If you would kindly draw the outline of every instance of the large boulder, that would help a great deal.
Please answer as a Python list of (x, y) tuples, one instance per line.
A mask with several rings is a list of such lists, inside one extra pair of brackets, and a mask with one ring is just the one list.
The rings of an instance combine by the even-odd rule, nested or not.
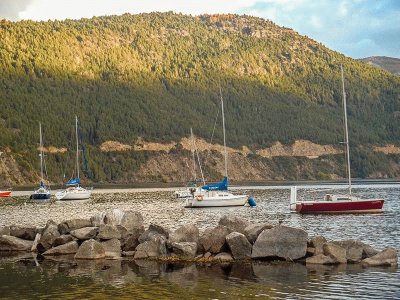
[(53, 243), (53, 247), (56, 247), (70, 242), (74, 240), (74, 237), (72, 235), (68, 234), (64, 235), (61, 235), (55, 239)]
[(219, 253), (228, 249), (226, 242), (226, 236), (232, 231), (225, 226), (219, 225), (214, 228), (208, 228), (204, 231), (199, 240), (199, 245), (200, 249), (204, 252), (210, 252), (214, 254)]
[(58, 226), (54, 221), (50, 220), (49, 220), (46, 225), (44, 229), (41, 237), (37, 245), (37, 249), (40, 253), (44, 252), (49, 249), (53, 246), (54, 240), (60, 236), (60, 232), (58, 230)]
[(34, 241), (26, 240), (13, 236), (5, 235), (1, 235), (0, 238), (0, 251), (31, 251), (32, 246)]
[(225, 226), (230, 229), (231, 232), (238, 232), (240, 233), (245, 234), (245, 229), (249, 224), (250, 223), (246, 220), (242, 218), (235, 216), (223, 216), (219, 221), (219, 225), (224, 226)]
[(14, 226), (10, 226), (10, 235), (13, 236), (17, 237), (22, 239), (29, 240), (33, 241), (35, 239), (37, 232), (37, 231), (36, 227), (26, 227), (18, 226), (12, 225)]
[(264, 230), (258, 237), (253, 246), (252, 253), (252, 258), (259, 258), (276, 257), (283, 258), (287, 260), (295, 260), (306, 256), (308, 233), (301, 229), (282, 226), (277, 226), (268, 230)]
[(105, 242), (101, 242), (101, 243), (105, 251), (105, 254), (106, 258), (113, 259), (117, 259), (121, 257), (121, 244), (119, 240), (115, 238), (104, 241)]
[(78, 229), (77, 229), (70, 232), (71, 235), (76, 238), (80, 240), (87, 240), (95, 238), (98, 232), (98, 227), (86, 227)]
[(386, 266), (384, 265), (391, 266), (397, 266), (397, 262), (398, 258), (397, 255), (397, 251), (394, 247), (389, 247), (371, 257), (362, 260), (362, 264), (364, 265), (371, 266)]
[(358, 240), (346, 240), (342, 241), (337, 241), (331, 242), (341, 247), (346, 249), (346, 257), (348, 262), (351, 263), (357, 263), (359, 262), (363, 259), (376, 255), (379, 251), (376, 250), (370, 246)]
[(347, 263), (346, 253), (346, 249), (335, 244), (331, 242), (327, 242), (329, 243), (325, 243), (323, 246), (324, 255), (328, 256), (333, 259), (334, 263), (344, 264)]
[(158, 236), (154, 236), (153, 239), (144, 242), (140, 244), (136, 247), (136, 250), (134, 258), (136, 259), (140, 259), (153, 258), (167, 255), (166, 242), (165, 236), (159, 235)]
[(124, 226), (128, 231), (131, 231), (135, 229), (141, 228), (144, 226), (144, 222), (143, 217), (141, 214), (141, 213), (134, 211), (125, 211), (121, 220), (120, 225)]
[(124, 238), (121, 239), (122, 250), (125, 251), (131, 251), (135, 250), (138, 245), (140, 244), (139, 239), (139, 237), (143, 234), (144, 230), (144, 229), (142, 226), (141, 228), (133, 229), (130, 234), (126, 236), (124, 234)]
[(317, 255), (306, 258), (306, 264), (313, 264), (328, 265), (335, 264), (336, 262), (336, 260), (329, 256), (327, 256), (323, 254), (317, 254)]
[(188, 257), (193, 258), (196, 256), (197, 250), (197, 243), (195, 242), (173, 242), (172, 244), (171, 242), (172, 253), (177, 256), (184, 257)]
[(259, 223), (257, 224), (251, 224), (247, 226), (244, 230), (244, 233), (250, 243), (253, 244), (256, 240), (261, 232), (266, 229), (270, 229), (274, 227), (275, 226), (264, 223)]
[(78, 219), (73, 219), (64, 221), (58, 225), (58, 229), (60, 233), (64, 235), (65, 234), (69, 233), (74, 230), (86, 227), (91, 227), (93, 226), (91, 220), (89, 219), (82, 219), (76, 218)]
[(98, 229), (98, 233), (97, 238), (103, 240), (120, 239), (121, 237), (121, 233), (117, 226), (113, 225), (103, 224), (105, 225), (100, 225)]
[(315, 256), (324, 253), (323, 246), (327, 241), (325, 237), (321, 236), (315, 236), (315, 237), (311, 239), (309, 243), (310, 245), (310, 247), (314, 248), (314, 253), (313, 253)]
[(80, 246), (77, 252), (74, 257), (76, 259), (98, 259), (105, 258), (105, 250), (102, 244), (94, 239), (90, 239), (83, 242)]
[(199, 239), (199, 230), (196, 225), (192, 224), (188, 224), (190, 225), (184, 225), (180, 227), (174, 231), (169, 235), (169, 242), (172, 243), (189, 242), (193, 242), (198, 243)]
[(44, 252), (42, 255), (47, 256), (53, 256), (60, 255), (73, 254), (77, 253), (79, 246), (77, 242), (78, 241), (70, 241), (70, 242), (54, 247)]
[(140, 243), (142, 243), (146, 241), (149, 241), (153, 239), (158, 236), (162, 236), (166, 239), (168, 239), (169, 235), (169, 234), (168, 230), (158, 225), (152, 224), (150, 224), (149, 228), (140, 235), (139, 239), (138, 239)]
[(118, 209), (114, 209), (110, 211), (108, 211), (106, 212), (104, 218), (104, 224), (113, 225), (120, 225), (123, 217), (124, 216), (124, 212), (122, 210)]
[(244, 234), (237, 232), (232, 232), (226, 236), (226, 241), (231, 251), (232, 255), (235, 259), (247, 259), (251, 258), (252, 246)]

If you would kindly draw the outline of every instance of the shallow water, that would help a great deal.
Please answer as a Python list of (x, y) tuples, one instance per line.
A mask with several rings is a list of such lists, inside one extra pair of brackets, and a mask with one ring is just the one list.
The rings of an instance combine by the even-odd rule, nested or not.
[[(52, 260), (36, 261), (30, 255), (26, 258), (3, 258), (0, 262), (0, 298), (14, 299), (51, 298), (75, 299), (81, 297), (92, 299), (116, 298), (155, 299), (237, 299), (259, 298), (344, 299), (350, 298), (373, 299), (389, 299), (400, 298), (400, 273), (397, 267), (363, 268), (359, 265), (337, 266), (305, 266), (301, 264), (284, 262), (264, 263), (257, 262), (250, 264), (239, 263), (219, 265), (163, 264), (152, 262), (115, 261), (77, 262), (63, 258)], [(289, 191), (285, 189), (265, 189), (258, 187), (241, 189), (234, 192), (252, 195), (257, 202), (257, 207), (215, 208), (185, 209), (179, 200), (174, 199), (170, 191), (93, 194), (92, 200), (80, 202), (47, 203), (39, 205), (17, 198), (14, 203), (0, 203), (0, 225), (20, 224), (43, 225), (50, 218), (60, 221), (73, 217), (88, 216), (114, 208), (139, 210), (144, 216), (146, 224), (155, 223), (173, 229), (183, 224), (195, 223), (202, 229), (216, 225), (220, 217), (226, 214), (233, 214), (254, 222), (280, 223), (305, 229), (310, 236), (323, 235), (329, 240), (359, 239), (381, 250), (389, 245), (400, 249), (400, 188), (368, 187), (353, 190), (360, 197), (383, 197), (385, 201), (384, 212), (380, 214), (322, 215), (298, 215), (289, 211)], [(298, 197), (322, 197), (326, 191), (314, 192), (308, 188), (298, 191)]]

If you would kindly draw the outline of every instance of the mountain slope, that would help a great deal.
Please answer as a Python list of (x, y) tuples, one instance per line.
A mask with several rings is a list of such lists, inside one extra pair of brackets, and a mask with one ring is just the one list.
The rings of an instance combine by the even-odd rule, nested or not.
[[(220, 87), (225, 101), (228, 144), (233, 147), (247, 146), (255, 151), (279, 141), (286, 145), (302, 138), (320, 144), (336, 144), (342, 140), (342, 121), (340, 63), (345, 69), (351, 141), (354, 145), (396, 143), (400, 138), (400, 79), (376, 68), (346, 57), (288, 29), (259, 18), (233, 15), (218, 15), (194, 17), (170, 13), (153, 13), (148, 14), (101, 17), (90, 19), (40, 22), (24, 21), (15, 23), (4, 21), (0, 23), (1, 42), (0, 48), (0, 148), (9, 147), (20, 155), (25, 163), (36, 161), (37, 123), (42, 121), (46, 144), (58, 147), (73, 148), (72, 140), (74, 115), (78, 115), (81, 128), (81, 137), (88, 147), (93, 177), (97, 180), (113, 181), (127, 175), (128, 169), (139, 171), (142, 164), (150, 159), (149, 154), (137, 153), (116, 164), (113, 155), (101, 153), (99, 148), (102, 143), (109, 140), (132, 144), (140, 138), (149, 141), (163, 142), (176, 141), (187, 135), (191, 126), (197, 135), (207, 140), (211, 137), (219, 107)], [(53, 168), (67, 169), (66, 154), (57, 153), (49, 162)], [(219, 118), (216, 128), (214, 141), (222, 144), (222, 132)]]
[(400, 59), (396, 58), (381, 56), (372, 56), (374, 57), (369, 57), (361, 59), (363, 61), (367, 63), (372, 65), (377, 66), (390, 72), (394, 74), (400, 75)]

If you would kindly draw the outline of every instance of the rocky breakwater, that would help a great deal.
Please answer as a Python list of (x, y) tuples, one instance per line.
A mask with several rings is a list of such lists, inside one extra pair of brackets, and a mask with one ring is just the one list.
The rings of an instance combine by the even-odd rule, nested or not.
[(71, 255), (77, 260), (84, 259), (119, 259), (126, 258), (137, 259), (155, 259), (171, 261), (179, 260), (205, 262), (219, 262), (253, 260), (276, 260), (296, 261), (308, 264), (320, 264), (329, 265), (336, 264), (357, 263), (367, 266), (397, 266), (397, 250), (391, 247), (379, 251), (368, 245), (358, 240), (328, 241), (323, 237), (319, 236), (309, 239), (307, 232), (301, 229), (278, 225), (274, 226), (267, 224), (251, 224), (246, 220), (233, 216), (223, 216), (216, 227), (207, 228), (202, 232), (193, 224), (184, 225), (171, 232), (167, 229), (155, 224), (150, 224), (146, 230), (142, 216), (139, 212), (131, 211), (123, 211), (116, 209), (103, 213), (97, 214), (88, 219), (75, 219), (63, 221), (58, 225), (50, 219), (44, 228), (12, 226), (0, 227), (0, 251), (13, 252), (29, 251), (40, 255), (45, 258), (50, 256)]

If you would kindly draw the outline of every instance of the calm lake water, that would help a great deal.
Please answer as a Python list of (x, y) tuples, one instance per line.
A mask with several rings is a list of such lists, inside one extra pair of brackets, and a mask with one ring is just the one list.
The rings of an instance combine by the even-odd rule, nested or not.
[[(237, 263), (217, 265), (175, 264), (164, 264), (155, 262), (133, 261), (114, 261), (80, 262), (66, 257), (42, 260), (32, 258), (30, 254), (24, 257), (4, 257), (0, 259), (0, 299), (60, 298), (65, 299), (83, 298), (88, 299), (124, 298), (129, 299), (247, 299), (251, 298), (340, 299), (360, 298), (365, 299), (400, 299), (400, 270), (396, 267), (363, 268), (359, 265), (335, 266), (306, 266), (300, 263), (270, 262)], [(234, 214), (255, 222), (265, 222), (276, 225), (281, 221), (285, 225), (303, 228), (310, 236), (323, 235), (329, 240), (359, 239), (381, 250), (390, 245), (400, 250), (400, 187), (365, 186), (353, 191), (360, 197), (382, 197), (386, 200), (384, 213), (368, 215), (298, 215), (289, 211), (289, 193), (288, 189), (242, 188), (234, 192), (253, 195), (257, 202), (257, 207), (184, 209), (179, 201), (174, 199), (170, 191), (133, 193), (95, 194), (89, 203), (60, 204), (41, 208), (51, 215), (52, 209), (66, 210), (70, 207), (85, 209), (90, 206), (93, 210), (119, 207), (137, 209), (143, 213), (147, 222), (154, 222), (172, 229), (186, 223), (196, 223), (201, 229), (216, 225), (221, 215)], [(9, 215), (15, 212), (17, 225), (21, 208), (32, 209), (32, 204), (12, 207), (6, 206), (2, 207)], [(321, 197), (326, 191), (313, 192), (308, 189), (303, 189), (298, 192), (298, 197)]]

